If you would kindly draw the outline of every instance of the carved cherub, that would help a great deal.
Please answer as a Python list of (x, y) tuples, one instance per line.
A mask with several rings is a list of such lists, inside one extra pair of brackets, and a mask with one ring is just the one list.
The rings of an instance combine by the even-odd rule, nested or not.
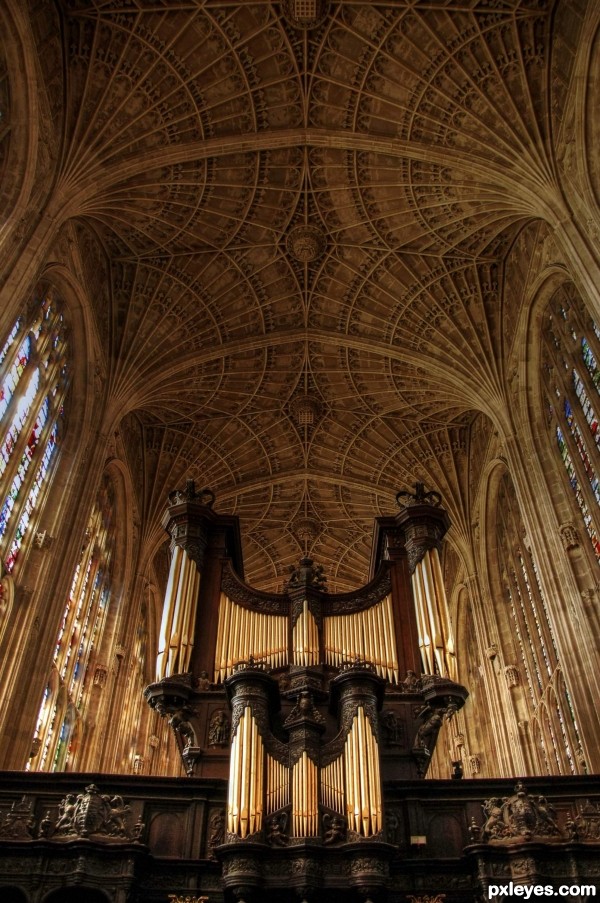
[(267, 839), (270, 844), (274, 846), (286, 846), (289, 842), (289, 836), (284, 832), (287, 825), (287, 814), (284, 812), (270, 818), (267, 823)]
[(330, 845), (343, 842), (346, 838), (346, 821), (344, 817), (340, 815), (325, 813), (323, 816), (323, 824), (325, 829), (323, 837), (323, 841), (325, 845)]

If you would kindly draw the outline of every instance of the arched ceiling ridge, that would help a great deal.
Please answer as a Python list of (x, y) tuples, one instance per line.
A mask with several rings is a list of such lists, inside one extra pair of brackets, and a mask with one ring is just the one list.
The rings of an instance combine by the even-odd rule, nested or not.
[[(63, 194), (60, 201), (63, 217), (81, 215), (97, 199), (123, 182), (166, 167), (242, 154), (302, 147), (370, 152), (384, 156), (452, 168), (462, 175), (464, 186), (473, 186), (498, 193), (498, 198), (512, 199), (514, 210), (524, 215), (550, 216), (550, 204), (554, 183), (538, 170), (522, 171), (518, 159), (506, 168), (495, 166), (493, 162), (470, 151), (457, 151), (450, 148), (439, 148), (411, 139), (355, 133), (344, 130), (311, 127), (227, 136), (138, 151), (115, 164), (101, 159), (91, 163), (77, 180), (66, 183), (64, 177), (60, 189)], [(540, 189), (549, 195), (547, 199), (541, 196)]]
[[(382, 357), (417, 366), (422, 362), (422, 356), (406, 348), (395, 347), (358, 336), (346, 335), (311, 328), (283, 330), (274, 335), (261, 334), (231, 341), (224, 345), (208, 347), (186, 355), (181, 355), (174, 360), (166, 352), (164, 360), (159, 353), (153, 360), (145, 359), (145, 366), (137, 371), (137, 387), (129, 382), (121, 388), (115, 385), (115, 390), (120, 396), (123, 389), (129, 394), (130, 410), (150, 404), (153, 396), (162, 383), (167, 383), (179, 373), (191, 367), (226, 357), (234, 357), (243, 352), (257, 351), (270, 347), (278, 347), (307, 341), (329, 343)], [(427, 361), (430, 378), (435, 377), (448, 389), (455, 389), (459, 398), (463, 398), (466, 406), (471, 407), (476, 398), (482, 410), (498, 403), (497, 386), (486, 387), (481, 384), (481, 373), (473, 374), (468, 365), (464, 365), (449, 354), (445, 362), (440, 348), (439, 357), (430, 356)], [(445, 339), (440, 332), (440, 343)]]

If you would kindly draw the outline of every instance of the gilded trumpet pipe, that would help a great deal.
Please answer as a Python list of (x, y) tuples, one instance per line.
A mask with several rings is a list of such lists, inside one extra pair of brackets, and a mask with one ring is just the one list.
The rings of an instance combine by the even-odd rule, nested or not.
[(230, 771), (231, 799), (231, 821), (232, 825), (231, 829), (232, 833), (239, 833), (239, 779), (241, 766), (240, 757), (240, 746), (239, 742), (240, 734), (240, 726), (239, 726), (233, 739), (231, 757)]
[(367, 837), (369, 833), (369, 803), (367, 790), (368, 786), (368, 775), (367, 768), (368, 762), (366, 745), (365, 741), (364, 710), (362, 706), (359, 706), (357, 714), (357, 725), (358, 759), (360, 770), (360, 802), (362, 833)]
[(353, 775), (352, 777), (354, 786), (353, 790), (354, 796), (354, 816), (355, 830), (360, 834), (361, 824), (361, 799), (359, 754), (358, 743), (357, 716), (355, 715), (350, 741), (351, 741), (353, 761)]
[[(248, 655), (251, 654), (261, 657), (261, 649), (259, 643), (257, 643), (256, 628), (256, 613), (248, 610), (247, 615), (248, 624), (247, 629), (248, 636), (247, 647)], [(246, 656), (247, 661), (248, 656)]]
[(223, 619), (223, 595), (221, 592), (219, 602), (217, 632), (215, 647), (215, 649), (214, 683), (218, 683), (220, 679), (220, 666), (222, 654)]
[(390, 630), (390, 625), (386, 615), (386, 611), (382, 602), (380, 609), (381, 618), (384, 632), (385, 660), (385, 665), (388, 679), (391, 683), (393, 680), (393, 639)]
[(376, 738), (373, 734), (374, 764), (374, 780), (377, 794), (376, 801), (377, 821), (375, 829), (377, 831), (382, 830), (383, 826), (382, 800), (380, 767), (379, 754), (379, 746)]
[(249, 791), (248, 795), (249, 799), (249, 833), (254, 833), (256, 829), (256, 822), (257, 768), (256, 726), (255, 719), (251, 718), (249, 778)]
[(439, 618), (439, 602), (436, 591), (435, 580), (431, 565), (431, 556), (429, 550), (425, 555), (421, 562), (426, 590), (426, 594), (432, 631), (432, 639), (434, 646), (438, 647), (442, 641), (440, 634), (440, 630), (441, 626)]
[(226, 671), (226, 676), (230, 676), (232, 666), (237, 657), (237, 644), (238, 608), (230, 599), (229, 603), (230, 605), (229, 642), (227, 648)]
[(368, 787), (369, 809), (369, 820), (371, 833), (375, 833), (377, 821), (377, 803), (379, 795), (375, 780), (376, 769), (375, 768), (375, 759), (376, 751), (374, 747), (374, 738), (370, 722), (366, 717), (366, 738), (368, 757)]
[(227, 677), (227, 651), (229, 647), (230, 625), (231, 607), (228, 598), (222, 593), (223, 617), (223, 632), (222, 637), (220, 677), (221, 682)]
[(249, 656), (249, 650), (250, 612), (242, 606), (240, 610), (241, 618), (241, 630), (242, 644), (241, 657), (243, 661), (247, 661)]
[(375, 638), (370, 628), (370, 615), (372, 607), (361, 612), (361, 621), (364, 640), (365, 652), (365, 656), (367, 660), (377, 665), (374, 642)]
[(399, 681), (398, 651), (394, 618), (391, 594), (386, 598), (386, 602), (391, 635), (393, 640), (393, 657), (394, 681), (397, 685)]
[(293, 765), (293, 808), (294, 830), (295, 836), (300, 836), (300, 792), (298, 776), (299, 776), (299, 760)]
[(240, 787), (240, 831), (242, 838), (246, 838), (248, 831), (248, 804), (249, 782), (249, 751), (250, 729), (250, 718), (251, 710), (247, 706), (244, 713), (244, 722), (242, 727), (241, 742), (241, 764)]

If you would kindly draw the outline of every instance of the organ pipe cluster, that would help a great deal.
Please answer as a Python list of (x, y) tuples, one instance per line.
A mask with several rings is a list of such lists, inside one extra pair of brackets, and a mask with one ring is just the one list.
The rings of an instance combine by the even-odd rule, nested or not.
[(247, 661), (252, 657), (265, 663), (268, 668), (273, 669), (285, 666), (288, 662), (288, 617), (254, 611), (236, 603), (221, 592), (219, 606), (219, 616), (216, 641), (214, 679), (216, 683), (224, 681), (233, 671), (236, 664)]
[(294, 837), (316, 837), (319, 833), (318, 778), (318, 771), (317, 766), (308, 755), (307, 751), (303, 750), (301, 757), (293, 764), (292, 779), (293, 790), (292, 795), (292, 831)]
[(423, 664), (423, 672), (431, 674), (435, 673), (456, 680), (456, 663), (452, 627), (449, 620), (448, 607), (440, 564), (439, 554), (436, 547), (426, 551), (422, 559), (417, 564), (412, 576), (412, 581), (419, 635), (419, 643)]
[(328, 665), (339, 668), (348, 662), (358, 659), (374, 664), (379, 675), (393, 684), (398, 684), (398, 665), (391, 595), (388, 594), (382, 601), (363, 610), (343, 615), (336, 615), (324, 618), (323, 640), (325, 660)]
[(230, 833), (235, 834), (243, 839), (261, 830), (263, 817), (264, 763), (264, 751), (263, 742), (250, 706), (246, 706), (241, 716), (232, 741), (230, 761), (227, 808), (227, 828)]
[(200, 588), (200, 573), (195, 563), (181, 545), (175, 545), (172, 555), (159, 636), (157, 663), (157, 680), (188, 671), (193, 647), (193, 636), (195, 628), (197, 605)]
[(292, 639), (294, 664), (307, 666), (319, 664), (319, 641), (318, 628), (314, 617), (308, 606), (308, 600), (304, 599), (302, 603), (302, 610), (294, 625)]

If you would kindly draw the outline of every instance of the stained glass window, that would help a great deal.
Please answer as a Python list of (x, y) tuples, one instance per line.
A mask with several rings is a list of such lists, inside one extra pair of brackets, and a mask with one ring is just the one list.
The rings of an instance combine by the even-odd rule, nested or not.
[(6, 570), (10, 573), (14, 568), (32, 524), (33, 513), (39, 509), (50, 472), (56, 458), (68, 379), (66, 330), (60, 303), (52, 289), (39, 286), (31, 301), (28, 315), (20, 317), (14, 325), (0, 353), (0, 475), (6, 493), (0, 500), (0, 549)]
[(110, 601), (112, 569), (115, 546), (115, 499), (113, 483), (105, 477), (90, 517), (80, 558), (75, 570), (57, 633), (54, 655), (52, 675), (44, 694), (35, 733), (39, 751), (31, 767), (51, 771), (63, 770), (70, 762), (74, 751), (73, 740), (81, 720), (85, 717), (98, 652), (106, 640), (105, 630)]
[(582, 302), (571, 285), (561, 287), (552, 299), (546, 312), (542, 351), (543, 355), (542, 369), (548, 400), (548, 409), (558, 454), (562, 460), (567, 481), (587, 535), (594, 557), (600, 562), (600, 432), (596, 413), (600, 408), (600, 372), (597, 362), (600, 358), (600, 330), (586, 312)]

